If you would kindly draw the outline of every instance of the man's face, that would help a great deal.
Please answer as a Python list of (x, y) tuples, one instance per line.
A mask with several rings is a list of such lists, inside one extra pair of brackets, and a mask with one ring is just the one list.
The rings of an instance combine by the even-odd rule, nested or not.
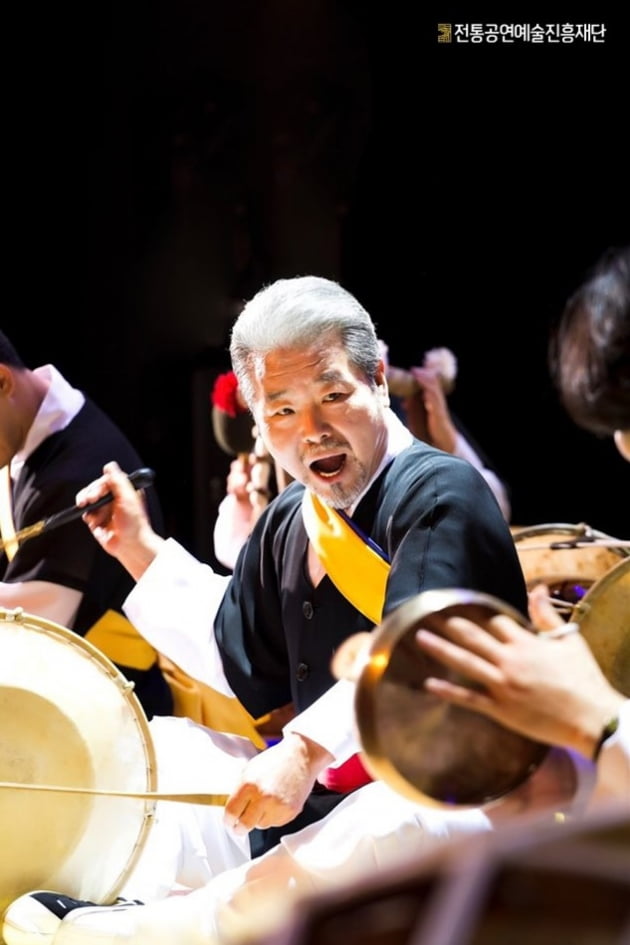
[(342, 345), (327, 340), (306, 348), (279, 349), (265, 358), (261, 376), (254, 379), (255, 401), (254, 414), (259, 431), (269, 451), (279, 465), (330, 505), (339, 508), (348, 508), (362, 492), (384, 456), (387, 444), (387, 433), (384, 410), (388, 402), (382, 364), (376, 377), (377, 387), (371, 387), (367, 379), (350, 364)]
[(15, 403), (15, 390), (13, 374), (8, 367), (0, 364), (0, 468), (9, 463), (13, 457), (23, 444), (27, 431), (24, 427), (24, 423), (20, 421), (20, 414)]

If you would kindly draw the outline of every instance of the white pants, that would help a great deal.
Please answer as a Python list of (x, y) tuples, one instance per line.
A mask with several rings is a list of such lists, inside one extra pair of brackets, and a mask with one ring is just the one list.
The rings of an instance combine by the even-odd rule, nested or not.
[[(158, 803), (158, 818), (122, 895), (148, 903), (119, 912), (102, 909), (65, 919), (55, 937), (53, 945), (155, 945), (232, 943), (245, 935), (261, 935), (278, 924), (301, 897), (378, 875), (451, 838), (491, 830), (497, 814), (479, 809), (445, 809), (425, 806), (402, 796), (382, 782), (372, 782), (347, 797), (322, 820), (286, 837), (264, 856), (251, 860), (248, 838), (236, 836), (224, 825), (222, 808), (170, 802)], [(158, 755), (159, 791), (229, 793), (245, 761), (257, 751), (246, 739), (213, 733), (185, 719), (155, 719), (150, 723)], [(583, 777), (550, 777), (544, 764), (524, 793), (534, 796), (533, 786), (540, 781), (544, 807), (561, 802), (580, 808), (592, 789), (594, 766), (584, 765)]]
[[(53, 941), (56, 945), (172, 945), (176, 942), (197, 945), (237, 942), (253, 934), (264, 935), (285, 920), (292, 905), (302, 896), (328, 890), (350, 881), (377, 876), (432, 845), (460, 835), (491, 830), (490, 821), (481, 810), (445, 811), (423, 807), (395, 793), (382, 782), (373, 782), (350, 795), (321, 821), (284, 838), (280, 844), (256, 860), (248, 860), (244, 844), (229, 845), (225, 828), (219, 854), (204, 847), (213, 831), (220, 840), (219, 819), (213, 817), (202, 823), (186, 814), (181, 823), (195, 831), (196, 843), (186, 842), (186, 853), (179, 857), (169, 835), (167, 852), (170, 876), (175, 863), (184, 877), (191, 879), (191, 868), (196, 875), (211, 874), (202, 887), (120, 912), (99, 910), (73, 918), (72, 912), (63, 922)], [(143, 868), (130, 879), (126, 895), (140, 898), (138, 880), (147, 878)], [(241, 862), (218, 872), (220, 859), (230, 857)], [(164, 882), (163, 859), (157, 872)], [(153, 841), (162, 835), (157, 829)]]
[[(146, 902), (164, 898), (180, 888), (193, 889), (202, 886), (219, 873), (248, 861), (251, 857), (248, 836), (238, 836), (224, 825), (224, 807), (165, 801), (157, 801), (155, 818), (140, 856), (120, 895)], [(185, 718), (154, 717), (149, 724), (157, 762), (158, 781), (157, 788), (160, 793), (230, 793), (246, 761), (256, 753), (256, 749), (247, 738), (214, 732)]]

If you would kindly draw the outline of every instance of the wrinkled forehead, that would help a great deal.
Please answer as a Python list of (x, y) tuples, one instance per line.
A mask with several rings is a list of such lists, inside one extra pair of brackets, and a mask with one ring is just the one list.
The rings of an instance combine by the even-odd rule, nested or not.
[(308, 344), (279, 347), (262, 355), (256, 356), (252, 362), (253, 378), (257, 383), (265, 386), (270, 383), (308, 376), (315, 380), (323, 380), (330, 374), (338, 374), (342, 372), (353, 371), (353, 367), (349, 361), (347, 353), (339, 339), (318, 339)]

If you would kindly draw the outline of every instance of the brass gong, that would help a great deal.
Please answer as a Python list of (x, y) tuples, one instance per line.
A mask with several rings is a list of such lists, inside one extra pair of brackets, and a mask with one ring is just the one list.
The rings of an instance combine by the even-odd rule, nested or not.
[(579, 625), (581, 634), (588, 643), (602, 671), (611, 684), (626, 697), (630, 698), (630, 557), (618, 563), (600, 578), (574, 607), (570, 619)]
[(355, 704), (356, 722), (367, 768), (373, 776), (383, 780), (404, 796), (438, 807), (479, 806), (497, 799), (519, 786), (536, 770), (548, 752), (548, 746), (511, 731), (488, 717), (441, 700), (424, 689), (424, 680), (429, 676), (444, 678), (470, 686), (478, 685), (440, 664), (420, 649), (415, 640), (416, 632), (422, 627), (439, 634), (432, 617), (462, 616), (476, 622), (500, 614), (509, 615), (523, 627), (532, 629), (519, 612), (497, 598), (477, 592), (459, 589), (442, 589), (423, 592), (406, 602), (386, 617), (371, 635), (371, 642), (356, 679)]

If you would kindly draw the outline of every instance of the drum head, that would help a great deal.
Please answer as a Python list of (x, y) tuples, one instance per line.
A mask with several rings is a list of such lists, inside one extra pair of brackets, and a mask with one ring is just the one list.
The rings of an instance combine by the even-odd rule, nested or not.
[[(0, 724), (3, 735), (0, 744), (0, 781), (23, 784), (69, 786), (93, 789), (144, 792), (156, 790), (156, 766), (147, 720), (129, 682), (108, 659), (84, 639), (57, 624), (16, 611), (0, 610)], [(63, 890), (68, 895), (101, 903), (112, 902), (138, 858), (153, 820), (155, 801), (101, 796), (86, 796), (0, 787), (0, 835), (3, 841), (0, 862), (0, 911), (22, 893), (38, 888)]]
[(604, 674), (612, 685), (630, 699), (630, 558), (626, 558), (609, 571), (592, 587), (572, 612), (571, 619), (578, 623), (582, 634), (589, 644)]
[[(617, 540), (584, 524), (545, 524), (514, 530), (512, 534), (528, 589), (539, 583), (548, 584), (551, 597), (564, 617), (568, 620), (571, 609), (606, 572), (628, 556), (628, 549), (614, 544)], [(612, 543), (606, 547), (605, 541)], [(588, 543), (597, 541), (603, 544)]]
[(423, 689), (424, 680), (430, 675), (462, 682), (462, 677), (443, 666), (422, 651), (415, 642), (415, 635), (420, 626), (439, 633), (431, 618), (438, 613), (442, 616), (460, 615), (473, 620), (486, 619), (499, 613), (508, 615), (525, 627), (529, 626), (521, 615), (502, 601), (488, 595), (457, 589), (424, 591), (391, 613), (373, 633), (373, 640), (357, 680), (355, 702), (357, 726), (368, 770), (400, 793), (433, 806), (476, 806), (495, 800), (523, 783), (540, 764), (548, 751), (547, 747), (511, 731), (483, 715), (447, 703)]

